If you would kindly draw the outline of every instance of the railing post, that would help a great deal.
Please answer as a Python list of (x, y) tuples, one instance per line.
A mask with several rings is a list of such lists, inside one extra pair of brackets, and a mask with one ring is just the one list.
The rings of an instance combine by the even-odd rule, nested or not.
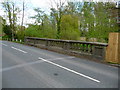
[(49, 46), (50, 41), (48, 40), (46, 40), (46, 47), (50, 47)]
[(35, 44), (35, 39), (33, 39), (33, 47)]
[(64, 41), (63, 44), (63, 49), (68, 50), (69, 50), (70, 43), (68, 42), (70, 41)]
[(27, 44), (27, 39), (26, 41), (27, 37), (24, 37), (24, 43)]
[(70, 44), (71, 43), (67, 42), (67, 50), (71, 49), (70, 48)]

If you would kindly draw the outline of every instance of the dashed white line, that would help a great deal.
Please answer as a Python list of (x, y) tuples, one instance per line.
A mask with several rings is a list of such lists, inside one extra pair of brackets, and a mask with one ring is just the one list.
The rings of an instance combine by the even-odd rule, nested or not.
[(91, 77), (78, 72), (74, 70), (68, 68), (55, 63), (45, 59), (39, 57), (39, 59), (40, 59), (46, 62), (54, 65), (68, 71), (78, 75), (86, 78), (90, 80), (94, 81), (98, 83), (100, 83), (100, 81)]
[(18, 51), (25, 53), (27, 53), (27, 52), (17, 48), (13, 47), (10, 47)]
[(9, 45), (7, 45), (2, 43), (2, 45), (7, 46)]

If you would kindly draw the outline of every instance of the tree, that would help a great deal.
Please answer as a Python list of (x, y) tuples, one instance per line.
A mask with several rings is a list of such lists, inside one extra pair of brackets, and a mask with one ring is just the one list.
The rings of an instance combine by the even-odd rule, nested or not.
[(80, 26), (81, 30), (80, 30), (82, 34), (81, 35), (88, 38), (89, 37), (88, 32), (95, 29), (93, 29), (94, 25), (94, 16), (93, 11), (94, 7), (93, 9), (94, 2), (84, 2), (83, 7), (80, 14), (81, 18), (80, 16)]
[(63, 15), (61, 22), (61, 36), (60, 34), (61, 37), (59, 38), (63, 39), (74, 40), (78, 40), (80, 36), (80, 31), (78, 29), (78, 17), (74, 15)]
[(107, 43), (108, 39), (108, 35), (110, 32), (114, 32), (118, 30), (117, 23), (116, 22), (116, 18), (114, 17), (112, 17), (112, 8), (116, 7), (115, 6), (115, 4), (111, 2), (105, 2), (107, 3), (99, 2), (95, 4), (94, 8), (95, 8), (94, 12), (95, 16), (95, 20), (96, 24), (95, 29), (96, 38), (100, 39), (104, 39)]
[(7, 13), (10, 25), (10, 28), (12, 28), (12, 8), (9, 2), (7, 1), (8, 2), (3, 2), (2, 4), (4, 8), (6, 13)]
[(68, 5), (66, 5), (64, 11), (65, 13), (63, 14), (68, 14), (72, 15), (76, 13), (76, 9), (75, 4), (74, 2), (68, 2)]
[(35, 23), (38, 25), (39, 24), (39, 30), (43, 28), (41, 27), (40, 26), (43, 26), (44, 17), (46, 16), (43, 10), (40, 9), (42, 8), (35, 8), (34, 10), (37, 14), (36, 15), (31, 17), (31, 18), (35, 19)]
[(24, 19), (24, 15), (25, 5), (24, 0), (22, 6), (23, 6), (22, 13), (22, 17), (21, 26), (21, 31), (25, 28), (22, 28), (23, 27)]
[[(57, 1), (53, 0), (53, 2), (51, 6), (51, 16), (54, 17), (54, 18), (56, 22), (57, 27), (56, 25), (57, 29), (57, 38), (59, 39), (60, 38), (61, 28), (61, 21), (63, 13), (64, 6), (66, 2), (66, 0), (65, 1), (59, 0)], [(56, 7), (53, 7), (53, 3), (55, 6)]]
[(100, 41), (104, 41), (107, 42), (108, 40), (108, 36), (109, 32), (113, 32), (119, 29), (116, 28), (118, 28), (117, 26), (115, 17), (112, 17), (112, 10), (114, 6), (115, 8), (115, 4), (110, 2), (102, 3), (104, 2), (84, 2), (83, 7), (80, 14), (81, 18), (80, 16), (80, 21), (81, 33), (82, 33), (81, 35), (88, 38), (88, 39), (91, 38), (96, 38)]
[(5, 1), (2, 3), (4, 10), (7, 14), (7, 15), (9, 22), (10, 29), (12, 30), (12, 36), (13, 40), (14, 38), (16, 35), (15, 36), (16, 32), (16, 27), (17, 19), (17, 15), (20, 11), (21, 10), (17, 7), (16, 7), (14, 2), (11, 2), (7, 0), (8, 1)]
[(4, 19), (2, 19), (4, 18), (0, 16), (0, 37), (3, 36), (4, 33), (2, 32), (4, 32), (3, 29), (3, 28), (6, 24), (6, 20)]
[(69, 3), (65, 6), (64, 13), (64, 14), (68, 14), (75, 15), (79, 16), (79, 13), (81, 13), (82, 6), (82, 2), (77, 1), (75, 2), (67, 2)]

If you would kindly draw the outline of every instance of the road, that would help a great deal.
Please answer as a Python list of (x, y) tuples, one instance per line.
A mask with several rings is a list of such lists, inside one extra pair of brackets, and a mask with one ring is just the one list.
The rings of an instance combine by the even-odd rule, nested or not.
[(48, 51), (49, 50), (37, 49), (39, 48), (24, 45), (6, 41), (0, 41), (0, 44), (2, 44), (2, 70), (0, 70), (0, 71), (2, 74), (2, 87), (5, 88), (117, 88), (118, 86), (118, 68), (116, 67), (111, 66), (99, 63), (98, 63), (84, 59), (82, 59), (72, 56), (65, 55), (54, 52)]

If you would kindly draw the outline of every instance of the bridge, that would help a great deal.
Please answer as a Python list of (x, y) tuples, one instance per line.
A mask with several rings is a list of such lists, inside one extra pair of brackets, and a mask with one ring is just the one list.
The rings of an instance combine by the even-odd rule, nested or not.
[[(118, 72), (119, 67), (108, 65), (109, 64), (100, 63), (89, 60), (90, 59), (94, 59), (99, 61), (103, 61), (105, 60), (106, 52), (106, 48), (108, 48), (109, 44), (102, 43), (73, 41), (67, 40), (44, 39), (28, 37), (25, 38), (25, 43), (26, 45), (16, 43), (8, 41), (0, 41), (1, 46), (2, 50), (2, 68), (0, 72), (2, 73), (2, 87), (5, 88), (118, 88), (118, 79), (119, 81)], [(72, 53), (72, 56), (68, 55)], [(79, 58), (75, 56), (80, 56)], [(37, 47), (32, 47), (35, 46)], [(57, 53), (60, 52), (62, 53)]]

